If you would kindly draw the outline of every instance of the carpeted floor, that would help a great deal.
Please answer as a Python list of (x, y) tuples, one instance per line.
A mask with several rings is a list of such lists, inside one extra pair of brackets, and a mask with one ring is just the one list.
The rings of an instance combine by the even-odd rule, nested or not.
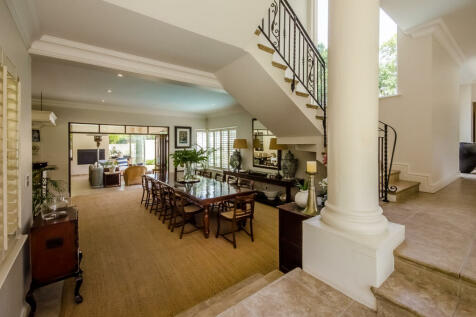
[(237, 250), (222, 238), (214, 237), (216, 220), (212, 218), (212, 236), (206, 240), (200, 230), (187, 235), (180, 241), (178, 230), (172, 233), (140, 204), (141, 189), (136, 190), (105, 192), (93, 195), (74, 197), (74, 203), (78, 206), (80, 213), (79, 221), (80, 247), (84, 254), (82, 266), (84, 273), (84, 281), (81, 291), (85, 301), (77, 306), (73, 300), (73, 280), (68, 280), (64, 286), (61, 317), (152, 316), (171, 316), (206, 299), (255, 273), (268, 273), (278, 267), (278, 216), (277, 209), (265, 205), (257, 204), (254, 223), (255, 239), (254, 244), (244, 232), (237, 234)]

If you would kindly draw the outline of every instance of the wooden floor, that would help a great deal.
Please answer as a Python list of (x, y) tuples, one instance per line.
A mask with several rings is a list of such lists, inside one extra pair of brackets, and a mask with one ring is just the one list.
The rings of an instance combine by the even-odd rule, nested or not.
[(212, 236), (206, 240), (200, 230), (187, 235), (180, 241), (177, 230), (172, 233), (153, 215), (139, 205), (141, 189), (136, 190), (104, 192), (92, 195), (74, 197), (74, 202), (79, 208), (80, 246), (84, 254), (82, 266), (84, 273), (84, 282), (82, 287), (83, 303), (76, 306), (73, 300), (73, 280), (65, 282), (61, 317), (124, 316), (172, 316), (183, 310), (200, 302), (255, 273), (268, 273), (278, 267), (278, 210), (258, 203), (254, 225), (255, 243), (251, 242), (249, 237), (243, 231), (237, 235), (237, 249), (223, 239), (214, 237), (216, 220), (212, 218)]

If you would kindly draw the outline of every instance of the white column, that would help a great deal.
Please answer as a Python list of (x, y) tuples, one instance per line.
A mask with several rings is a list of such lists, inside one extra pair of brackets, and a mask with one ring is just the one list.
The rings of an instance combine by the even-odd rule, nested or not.
[(329, 37), (328, 94), (328, 200), (325, 208), (321, 213), (323, 221), (330, 226), (341, 230), (363, 234), (379, 234), (387, 229), (387, 220), (382, 214), (382, 210), (379, 206), (378, 185), (378, 76), (379, 32), (379, 0), (330, 0), (329, 5)]
[(312, 275), (357, 301), (371, 308), (376, 309), (376, 300), (369, 287), (379, 287), (394, 270), (393, 250), (404, 240), (404, 226), (388, 222), (379, 206), (378, 183), (378, 75), (379, 0), (329, 0), (329, 57), (328, 140), (328, 200), (320, 215), (303, 222), (303, 269)]

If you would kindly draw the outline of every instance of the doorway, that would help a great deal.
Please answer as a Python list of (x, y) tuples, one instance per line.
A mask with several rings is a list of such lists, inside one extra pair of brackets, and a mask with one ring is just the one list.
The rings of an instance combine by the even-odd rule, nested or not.
[[(70, 122), (68, 126), (69, 139), (68, 150), (68, 190), (70, 195), (75, 195), (97, 190), (89, 187), (89, 165), (97, 163), (106, 166), (112, 164), (117, 165), (121, 173), (129, 166), (139, 165), (145, 166), (148, 172), (159, 171), (159, 173), (166, 173), (168, 169), (169, 137), (169, 127), (159, 126), (118, 125), (82, 123)], [(125, 182), (121, 182), (123, 187)]]

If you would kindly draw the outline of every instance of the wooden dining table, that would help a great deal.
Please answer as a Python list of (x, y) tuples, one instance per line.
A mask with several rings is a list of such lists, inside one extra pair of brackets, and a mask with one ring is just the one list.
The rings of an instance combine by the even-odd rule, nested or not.
[(248, 188), (240, 187), (210, 178), (198, 176), (199, 182), (185, 184), (183, 181), (177, 180), (167, 175), (163, 176), (154, 174), (150, 174), (146, 176), (154, 182), (159, 182), (165, 185), (170, 186), (183, 195), (190, 201), (200, 206), (204, 209), (203, 216), (203, 228), (204, 236), (208, 239), (210, 230), (209, 223), (209, 217), (211, 206), (214, 204), (233, 199), (239, 196), (243, 196), (252, 194), (257, 192), (255, 190)]

